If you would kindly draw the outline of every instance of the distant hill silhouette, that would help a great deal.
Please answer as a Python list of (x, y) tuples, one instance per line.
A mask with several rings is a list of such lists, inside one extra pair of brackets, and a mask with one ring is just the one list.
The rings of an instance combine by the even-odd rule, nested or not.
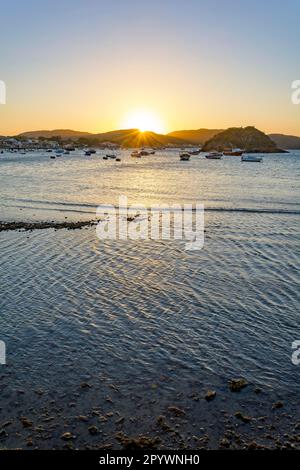
[(216, 135), (211, 139), (206, 142), (203, 148), (203, 151), (217, 150), (222, 151), (228, 148), (239, 148), (243, 149), (247, 152), (270, 153), (280, 153), (284, 151), (277, 147), (275, 143), (265, 134), (252, 126), (250, 126), (243, 128), (230, 128)]
[(274, 143), (279, 147), (285, 149), (300, 149), (300, 137), (290, 135), (278, 134), (270, 134), (269, 136)]
[(50, 139), (55, 137), (59, 137), (63, 139), (69, 139), (76, 140), (80, 139), (84, 143), (91, 143), (96, 144), (98, 143), (109, 142), (117, 144), (121, 146), (130, 148), (147, 146), (152, 147), (160, 147), (168, 145), (183, 145), (188, 142), (183, 141), (178, 138), (166, 135), (159, 134), (148, 131), (142, 133), (137, 129), (117, 130), (104, 133), (92, 134), (92, 133), (61, 129), (58, 129), (49, 131), (48, 130), (40, 131), (24, 132), (17, 137), (36, 138), (41, 138), (41, 137)]
[(31, 138), (35, 139), (40, 137), (49, 138), (57, 137), (58, 136), (62, 138), (71, 139), (77, 139), (81, 137), (84, 137), (93, 136), (93, 134), (88, 132), (74, 131), (75, 130), (65, 129), (56, 129), (54, 130), (41, 130), (24, 132), (18, 135), (18, 137), (22, 137)]
[(168, 145), (181, 146), (189, 145), (200, 146), (204, 146), (203, 150), (223, 149), (229, 147), (237, 147), (244, 148), (249, 151), (275, 152), (281, 149), (300, 149), (300, 137), (277, 134), (271, 134), (268, 136), (254, 127), (248, 127), (244, 128), (231, 128), (226, 130), (214, 129), (183, 130), (171, 132), (165, 135), (155, 133), (150, 131), (142, 133), (137, 129), (126, 129), (118, 130), (102, 133), (94, 133), (78, 131), (67, 129), (43, 130), (24, 132), (16, 137), (35, 138), (44, 138), (49, 139), (58, 137), (62, 139), (78, 141), (82, 143), (97, 145), (97, 143), (109, 142), (117, 144), (123, 147), (131, 148), (140, 147), (163, 147)]
[(181, 145), (186, 143), (180, 139), (171, 136), (159, 134), (153, 132), (147, 131), (142, 133), (137, 129), (130, 129), (128, 130), (122, 130), (109, 132), (95, 135), (94, 137), (98, 139), (101, 143), (107, 141), (115, 143), (128, 148), (148, 146), (149, 147), (160, 147), (172, 144), (175, 145)]
[(203, 129), (193, 130), (184, 130), (171, 132), (166, 135), (173, 137), (181, 139), (192, 144), (198, 145), (202, 145), (207, 141), (212, 138), (219, 133), (223, 131), (224, 130), (218, 129), (207, 129), (201, 128)]

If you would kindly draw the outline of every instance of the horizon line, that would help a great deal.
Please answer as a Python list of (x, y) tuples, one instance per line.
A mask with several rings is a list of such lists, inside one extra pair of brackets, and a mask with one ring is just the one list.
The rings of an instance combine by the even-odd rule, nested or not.
[[(101, 134), (105, 134), (113, 132), (124, 131), (137, 131), (143, 134), (150, 133), (158, 135), (162, 135), (166, 136), (175, 132), (185, 132), (205, 130), (215, 130), (224, 131), (228, 129), (235, 128), (241, 128), (254, 127), (258, 129), (255, 125), (248, 125), (244, 126), (233, 126), (225, 127), (221, 129), (204, 127), (189, 129), (181, 129), (175, 130), (165, 133), (159, 133), (154, 131), (148, 130), (142, 131), (137, 128), (122, 128), (104, 131), (96, 131), (98, 132), (91, 131), (79, 130), (75, 130), (71, 128), (65, 128), (43, 129), (27, 130), (7, 135), (0, 133), (0, 137), (16, 137), (21, 136), (28, 133), (39, 132), (69, 131), (76, 133), (90, 134), (92, 136), (97, 136)], [(268, 132), (262, 131), (269, 135), (276, 135), (276, 134), (294, 137), (300, 137), (300, 135), (291, 134), (287, 134), (283, 132)]]

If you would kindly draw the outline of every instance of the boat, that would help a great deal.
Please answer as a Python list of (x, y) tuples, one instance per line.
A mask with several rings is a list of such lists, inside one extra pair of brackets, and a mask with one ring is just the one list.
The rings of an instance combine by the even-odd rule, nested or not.
[(149, 152), (145, 150), (141, 150), (140, 153), (141, 156), (148, 156), (149, 154)]
[(180, 155), (180, 161), (189, 161), (190, 159), (190, 154), (188, 153), (183, 153), (181, 154)]
[(91, 154), (96, 154), (96, 150), (92, 149), (90, 149), (87, 151)]
[(244, 162), (261, 162), (263, 159), (263, 157), (255, 155), (244, 155), (241, 157), (241, 161)]
[(234, 149), (230, 150), (225, 150), (223, 153), (224, 156), (239, 156), (243, 155), (244, 151), (240, 149)]
[(108, 160), (108, 157), (107, 156), (103, 156), (103, 160)]
[(85, 156), (90, 156), (91, 154), (91, 152), (90, 151), (86, 151), (85, 154)]
[(112, 159), (116, 159), (116, 155), (114, 154), (107, 154), (106, 157)]
[(121, 158), (117, 157), (116, 160), (116, 162), (121, 162)]
[(137, 151), (133, 151), (131, 154), (131, 157), (140, 158), (141, 158), (141, 152)]
[(199, 149), (193, 149), (188, 152), (192, 155), (199, 155), (201, 150)]
[(51, 154), (50, 159), (55, 159), (56, 158), (53, 154), (52, 156)]
[(211, 152), (205, 156), (207, 159), (220, 160), (222, 158), (223, 154), (219, 152)]

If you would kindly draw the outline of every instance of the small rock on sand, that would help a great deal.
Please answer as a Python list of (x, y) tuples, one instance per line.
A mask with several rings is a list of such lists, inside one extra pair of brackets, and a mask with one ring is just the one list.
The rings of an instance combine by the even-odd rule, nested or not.
[(74, 439), (76, 437), (70, 432), (66, 432), (62, 434), (61, 439), (66, 440), (66, 441)]
[(250, 423), (252, 420), (252, 418), (247, 416), (244, 416), (241, 412), (237, 412), (236, 414), (235, 412), (235, 417), (245, 423)]
[(31, 420), (30, 420), (26, 417), (20, 417), (20, 420), (23, 425), (24, 428), (27, 428), (32, 427), (33, 424)]
[(181, 416), (185, 415), (185, 411), (175, 406), (169, 406), (168, 409), (168, 411), (178, 417)]
[(248, 383), (246, 380), (242, 378), (237, 378), (239, 379), (232, 379), (229, 383), (230, 390), (233, 392), (238, 392), (242, 390), (243, 388), (247, 387)]
[(278, 401), (279, 402), (274, 403), (272, 408), (275, 409), (279, 409), (284, 407), (282, 406), (284, 406), (282, 402)]
[(99, 431), (98, 427), (93, 425), (92, 427), (91, 425), (88, 429), (90, 434), (92, 435), (96, 435), (100, 432)]
[(210, 390), (208, 390), (205, 396), (206, 401), (212, 401), (216, 396), (216, 391)]

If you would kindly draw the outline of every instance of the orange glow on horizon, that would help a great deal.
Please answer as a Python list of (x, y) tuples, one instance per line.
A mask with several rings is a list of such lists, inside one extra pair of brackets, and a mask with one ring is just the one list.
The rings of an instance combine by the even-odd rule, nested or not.
[(166, 129), (162, 121), (156, 114), (151, 111), (145, 110), (137, 110), (127, 114), (123, 120), (121, 127), (125, 129), (137, 129), (141, 132), (151, 131), (160, 134), (166, 134)]

